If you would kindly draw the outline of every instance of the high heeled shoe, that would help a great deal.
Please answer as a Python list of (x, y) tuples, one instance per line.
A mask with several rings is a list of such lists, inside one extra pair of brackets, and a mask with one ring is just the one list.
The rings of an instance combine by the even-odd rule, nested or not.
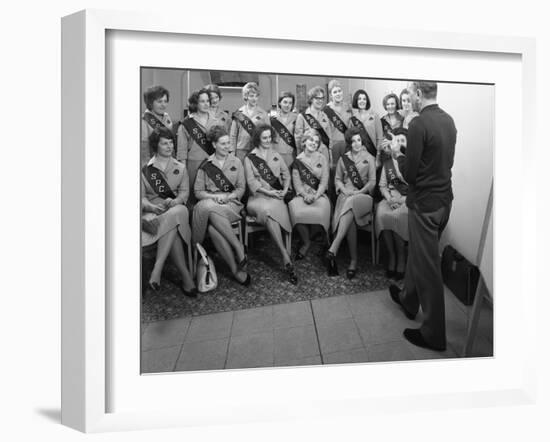
[(196, 287), (194, 287), (191, 289), (189, 291), (184, 288), (183, 283), (181, 286), (181, 290), (184, 295), (190, 298), (197, 298), (198, 295), (198, 291)]
[(246, 254), (245, 254), (243, 259), (237, 264), (237, 271), (240, 272), (244, 272), (248, 263), (248, 259)]
[(239, 284), (245, 287), (247, 287), (249, 286), (251, 282), (251, 278), (250, 274), (247, 273), (246, 279), (243, 281), (242, 282), (235, 278)]
[(297, 285), (298, 279), (294, 269), (294, 267), (291, 263), (287, 263), (285, 266), (285, 270), (288, 276), (290, 284)]
[(346, 272), (346, 275), (349, 280), (353, 279), (356, 275), (357, 271), (357, 269), (352, 269), (348, 268)]
[(332, 252), (328, 251), (327, 252), (325, 256), (327, 268), (328, 276), (330, 277), (334, 276), (338, 276), (338, 271), (335, 256)]
[(153, 292), (158, 293), (160, 290), (160, 284), (154, 281), (149, 281), (148, 284), (149, 287)]

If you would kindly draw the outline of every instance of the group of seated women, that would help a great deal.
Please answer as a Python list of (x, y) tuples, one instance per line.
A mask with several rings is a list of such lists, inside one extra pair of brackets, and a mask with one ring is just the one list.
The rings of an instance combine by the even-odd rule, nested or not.
[[(244, 105), (231, 115), (220, 109), (221, 91), (216, 85), (209, 85), (189, 97), (189, 114), (179, 125), (175, 125), (166, 111), (170, 93), (161, 86), (149, 87), (144, 96), (147, 109), (143, 115), (141, 152), (142, 166), (142, 246), (158, 242), (156, 259), (149, 281), (151, 290), (159, 290), (163, 266), (169, 254), (182, 276), (181, 289), (187, 296), (196, 296), (197, 292), (193, 277), (186, 264), (183, 242), (189, 247), (208, 236), (238, 283), (248, 286), (251, 282), (246, 251), (232, 227), (247, 215), (265, 227), (280, 253), (286, 277), (290, 283), (297, 284), (298, 278), (293, 261), (303, 259), (308, 253), (314, 236), (321, 228), (327, 241), (325, 263), (329, 277), (338, 275), (336, 259), (341, 243), (346, 238), (350, 257), (346, 278), (353, 279), (357, 271), (357, 230), (372, 222), (375, 208), (375, 188), (382, 199), (377, 205), (374, 227), (383, 240), (389, 255), (387, 276), (402, 279), (405, 267), (405, 244), (408, 239), (406, 197), (407, 185), (390, 153), (392, 143), (406, 148), (406, 125), (414, 116), (405, 90), (400, 97), (390, 93), (383, 101), (387, 114), (380, 118), (372, 110), (367, 91), (359, 90), (353, 94), (351, 107), (345, 103), (342, 85), (335, 79), (327, 86), (331, 99), (325, 106), (325, 90), (319, 85), (308, 90), (308, 108), (300, 114), (294, 112), (295, 96), (286, 91), (278, 98), (278, 111), (270, 115), (257, 105), (260, 91), (256, 83), (248, 83), (243, 88)], [(298, 233), (301, 243), (293, 258), (285, 246), (284, 236), (294, 231)]]

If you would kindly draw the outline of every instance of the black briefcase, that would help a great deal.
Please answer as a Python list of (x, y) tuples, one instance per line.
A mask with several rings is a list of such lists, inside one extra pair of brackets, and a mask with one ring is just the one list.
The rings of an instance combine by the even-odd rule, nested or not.
[(469, 261), (455, 249), (450, 245), (444, 247), (441, 265), (441, 269), (444, 283), (464, 305), (472, 305), (480, 275), (479, 269)]

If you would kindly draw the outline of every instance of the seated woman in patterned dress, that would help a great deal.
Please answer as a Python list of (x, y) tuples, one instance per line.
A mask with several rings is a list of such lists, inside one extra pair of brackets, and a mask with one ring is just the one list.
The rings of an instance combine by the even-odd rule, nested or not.
[(311, 245), (311, 225), (322, 225), (328, 240), (330, 222), (331, 206), (326, 193), (329, 177), (329, 166), (325, 157), (319, 150), (319, 137), (315, 130), (306, 131), (302, 139), (302, 153), (298, 155), (293, 164), (292, 178), (296, 196), (289, 204), (289, 209), (292, 226), (296, 228), (302, 241), (302, 245), (296, 255), (295, 259), (299, 260), (305, 257)]
[[(378, 204), (375, 220), (375, 228), (377, 236), (381, 235), (388, 252), (388, 266), (386, 270), (386, 276), (398, 280), (403, 279), (406, 265), (405, 243), (408, 239), (408, 210), (405, 204), (408, 186), (401, 173), (397, 161), (391, 156), (391, 149), (387, 148), (385, 152), (379, 186), (381, 192), (384, 199)], [(394, 132), (393, 142), (406, 150), (407, 138), (407, 130), (397, 128)]]
[(215, 151), (198, 169), (194, 186), (195, 197), (198, 201), (193, 210), (192, 230), (194, 243), (201, 243), (207, 231), (216, 249), (228, 265), (235, 279), (241, 284), (246, 286), (250, 285), (250, 277), (246, 271), (247, 260), (243, 246), (235, 234), (231, 224), (241, 219), (240, 213), (243, 208), (241, 201), (246, 185), (243, 166), (240, 160), (231, 153), (231, 145), (227, 130), (221, 126), (214, 126), (209, 133), (209, 139), (213, 144)]
[(332, 227), (335, 237), (326, 254), (328, 273), (329, 277), (338, 275), (335, 257), (344, 238), (347, 238), (351, 259), (347, 272), (348, 279), (355, 277), (357, 266), (357, 228), (367, 224), (373, 208), (373, 200), (370, 194), (375, 187), (376, 179), (375, 159), (366, 149), (362, 142), (361, 133), (358, 128), (354, 127), (347, 130), (345, 134), (346, 143), (352, 148), (342, 155), (336, 168), (335, 181), (336, 192), (338, 196), (334, 213)]
[(254, 217), (259, 224), (265, 225), (281, 254), (286, 272), (291, 283), (297, 285), (297, 277), (289, 254), (284, 245), (281, 229), (288, 233), (292, 232), (288, 209), (284, 198), (290, 186), (290, 172), (283, 159), (273, 148), (272, 140), (276, 136), (272, 127), (266, 124), (261, 124), (255, 128), (252, 138), (253, 149), (246, 157), (244, 163), (246, 180), (250, 191), (250, 195), (247, 205), (247, 212)]
[(182, 241), (189, 247), (191, 243), (191, 231), (189, 225), (189, 213), (185, 204), (189, 195), (189, 179), (185, 165), (174, 159), (172, 155), (174, 148), (174, 134), (166, 128), (161, 128), (157, 131), (152, 132), (149, 138), (151, 151), (155, 154), (143, 168), (141, 178), (142, 210), (142, 247), (158, 242), (155, 264), (149, 280), (149, 287), (156, 292), (160, 289), (161, 273), (166, 260), (169, 254), (182, 277), (181, 291), (186, 295), (193, 297), (197, 296), (197, 291), (187, 266)]

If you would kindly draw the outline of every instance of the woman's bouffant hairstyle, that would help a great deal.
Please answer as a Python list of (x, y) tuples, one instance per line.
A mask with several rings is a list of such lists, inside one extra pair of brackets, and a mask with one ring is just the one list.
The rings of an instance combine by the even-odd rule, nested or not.
[(217, 94), (220, 100), (222, 99), (222, 96), (220, 88), (215, 84), (209, 84), (204, 87), (204, 88), (209, 94), (209, 95), (213, 93)]
[(209, 103), (210, 101), (210, 95), (208, 91), (204, 88), (203, 88), (198, 91), (193, 92), (189, 98), (188, 101), (189, 109), (190, 113), (194, 113), (197, 112), (199, 99), (201, 94), (206, 94), (208, 98)]
[(382, 101), (384, 109), (386, 109), (388, 100), (392, 98), (394, 98), (396, 103), (396, 111), (400, 109), (401, 109), (400, 102), (400, 101), (396, 94), (394, 93), (390, 93), (385, 96)]
[(286, 98), (291, 98), (292, 100), (292, 109), (294, 108), (295, 104), (295, 95), (290, 92), (289, 92), (286, 91), (281, 93), (278, 99), (278, 106), (280, 109), (280, 104), (283, 99)]
[(333, 79), (328, 84), (328, 88), (329, 94), (331, 93), (333, 88), (338, 87), (340, 87), (343, 91), (343, 86), (341, 82), (339, 80)]
[(157, 86), (152, 86), (147, 89), (144, 93), (143, 98), (144, 96), (144, 101), (147, 109), (151, 111), (152, 110), (153, 102), (158, 99), (162, 98), (163, 96), (167, 96), (167, 101), (169, 101), (169, 91), (161, 85), (155, 85)]
[(164, 127), (154, 130), (150, 135), (148, 139), (150, 148), (152, 152), (157, 153), (158, 151), (158, 145), (161, 138), (170, 139), (175, 144), (176, 141), (174, 133), (170, 130)]
[(222, 126), (216, 125), (211, 128), (208, 133), (207, 137), (210, 142), (214, 143), (218, 141), (221, 137), (229, 135), (226, 128)]
[[(346, 144), (347, 149), (351, 148), (351, 144), (353, 136), (358, 135), (362, 136), (361, 135), (361, 132), (359, 128), (355, 126), (352, 126), (352, 127), (346, 130), (344, 136)], [(361, 136), (362, 143), (363, 143), (363, 139)]]
[(254, 82), (248, 82), (243, 86), (242, 91), (242, 97), (244, 101), (248, 101), (248, 96), (250, 92), (254, 92), (258, 95), (260, 95), (260, 90), (258, 84)]
[(369, 110), (371, 107), (371, 103), (370, 98), (368, 94), (365, 90), (361, 89), (359, 89), (353, 94), (352, 103), (352, 108), (355, 109), (359, 109), (358, 104), (358, 100), (360, 95), (365, 95), (367, 103), (366, 104), (366, 110)]
[(261, 134), (265, 131), (270, 131), (272, 140), (272, 144), (276, 142), (276, 133), (272, 126), (268, 124), (262, 123), (255, 127), (252, 135), (251, 140), (253, 147), (256, 148), (260, 146), (261, 142)]
[(313, 99), (317, 94), (322, 93), (324, 98), (326, 98), (326, 94), (324, 88), (320, 86), (315, 86), (309, 90), (307, 94), (307, 101), (309, 105), (311, 105), (313, 101)]
[(316, 138), (317, 136), (318, 144), (317, 149), (318, 147), (318, 150), (321, 144), (320, 136), (318, 131), (310, 128), (305, 131), (302, 137), (301, 142), (301, 144), (302, 150), (305, 146), (305, 142), (308, 140), (313, 140), (315, 136)]

